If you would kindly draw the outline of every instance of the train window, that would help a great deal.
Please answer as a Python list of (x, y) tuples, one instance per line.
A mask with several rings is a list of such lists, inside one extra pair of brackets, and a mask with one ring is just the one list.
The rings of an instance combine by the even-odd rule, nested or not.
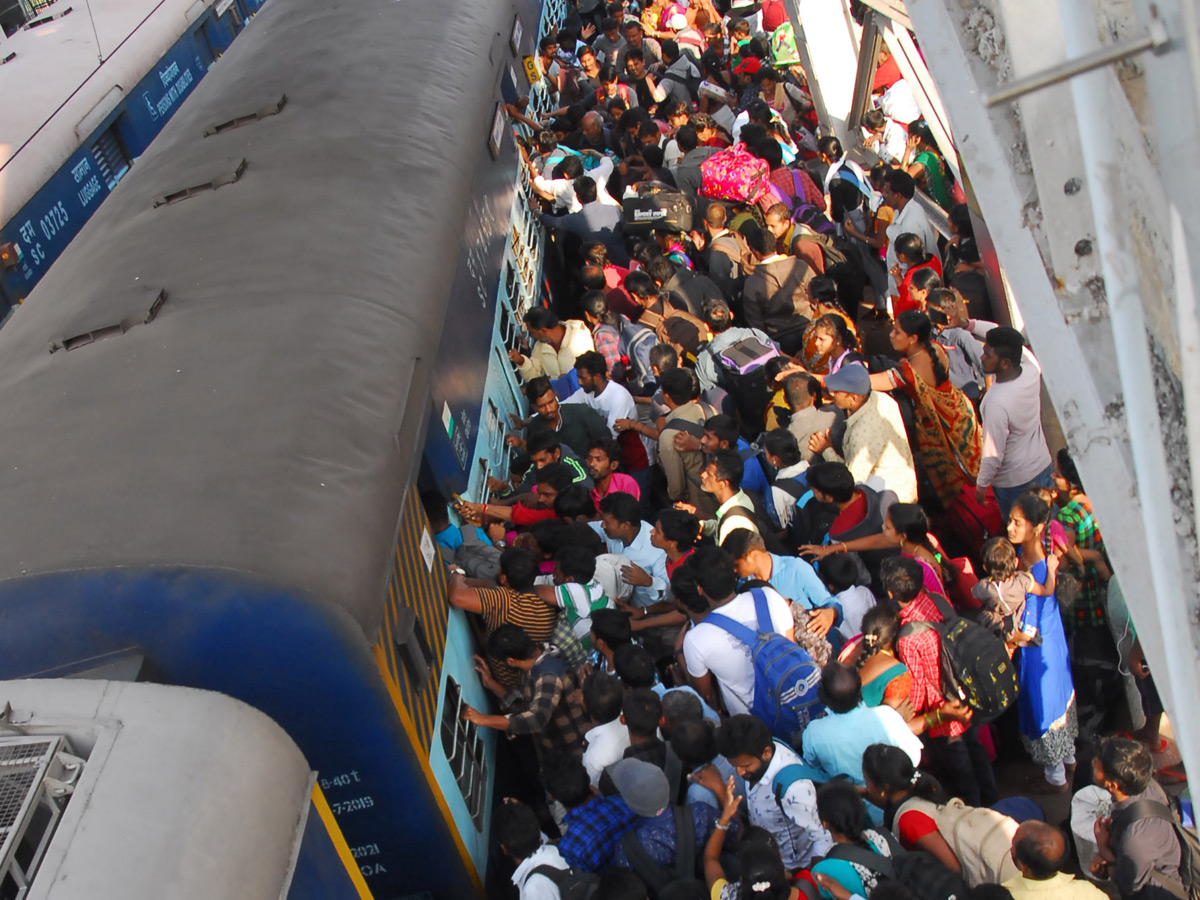
[(398, 657), (403, 663), (415, 692), (419, 692), (427, 682), (430, 676), (433, 663), (433, 654), (426, 636), (423, 625), (413, 609), (405, 607), (398, 611), (396, 648)]
[(476, 828), (482, 831), (487, 779), (486, 757), (480, 729), (462, 718), (463, 700), (460, 686), (452, 677), (448, 677), (443, 702), (443, 713), (440, 730), (442, 748)]
[(504, 289), (509, 305), (515, 308), (518, 305), (517, 300), (517, 295), (516, 272), (510, 259), (506, 259), (505, 264)]
[(494, 402), (490, 398), (486, 400), (487, 406), (487, 425), (492, 443), (497, 450), (503, 439), (503, 429), (500, 414)]
[(192, 36), (206, 53), (207, 61), (207, 65), (211, 66), (212, 62), (220, 55), (214, 47), (207, 31), (207, 22), (205, 25), (193, 32)]
[(506, 68), (502, 75), (501, 84), (501, 95), (505, 104), (516, 104), (519, 96), (514, 74), (511, 68)]
[[(517, 349), (520, 342), (521, 332), (514, 319), (514, 315), (506, 304), (500, 304), (500, 337), (508, 349)], [(514, 297), (514, 306), (516, 306), (515, 299)]]
[(106, 182), (108, 189), (114, 188), (130, 167), (131, 159), (120, 138), (117, 128), (117, 122), (113, 122), (100, 136), (92, 146), (92, 153), (99, 169)]

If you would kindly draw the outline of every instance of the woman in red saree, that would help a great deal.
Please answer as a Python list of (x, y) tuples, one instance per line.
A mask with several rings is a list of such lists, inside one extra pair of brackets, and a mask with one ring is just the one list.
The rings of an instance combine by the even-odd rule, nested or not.
[(919, 311), (906, 311), (898, 317), (891, 333), (892, 346), (905, 355), (898, 368), (870, 376), (873, 390), (901, 390), (914, 401), (917, 445), (926, 476), (944, 507), (948, 507), (967, 485), (974, 485), (978, 473), (982, 447), (982, 432), (973, 407), (968, 398), (950, 382), (945, 349), (932, 341), (932, 325), (927, 315)]

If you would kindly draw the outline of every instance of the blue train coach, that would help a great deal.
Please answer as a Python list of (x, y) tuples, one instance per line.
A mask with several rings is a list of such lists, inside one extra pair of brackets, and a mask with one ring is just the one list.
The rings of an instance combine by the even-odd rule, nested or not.
[(562, 1), (360, 0), (351, 4), (276, 0), (264, 6), (0, 332), (0, 494), (7, 510), (0, 536), (0, 678), (114, 675), (228, 693), (279, 722), (304, 753), (373, 896), (457, 898), (479, 894), (486, 864), (493, 740), (461, 720), (460, 705), (486, 702), (472, 671), (470, 634), (460, 613), (447, 609), (444, 574), (413, 482), (422, 465), (444, 490), (478, 493), (488, 473), (504, 474), (498, 422), (517, 407), (516, 387), (504, 354), (522, 310), (538, 299), (541, 247), (501, 100), (515, 98), (526, 57), (562, 10)]

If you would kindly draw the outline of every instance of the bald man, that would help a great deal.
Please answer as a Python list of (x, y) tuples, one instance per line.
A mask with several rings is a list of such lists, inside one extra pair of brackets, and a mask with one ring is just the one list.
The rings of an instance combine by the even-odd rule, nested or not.
[(1021, 874), (1003, 883), (1015, 900), (1104, 900), (1108, 896), (1095, 885), (1060, 871), (1067, 861), (1068, 849), (1065, 836), (1059, 829), (1040, 821), (1026, 821), (1019, 826), (1013, 837), (1011, 855)]
[(611, 131), (605, 126), (603, 117), (597, 112), (593, 110), (585, 114), (582, 119), (579, 128), (567, 136), (563, 142), (565, 146), (577, 151), (592, 150), (602, 153), (612, 151), (616, 145)]

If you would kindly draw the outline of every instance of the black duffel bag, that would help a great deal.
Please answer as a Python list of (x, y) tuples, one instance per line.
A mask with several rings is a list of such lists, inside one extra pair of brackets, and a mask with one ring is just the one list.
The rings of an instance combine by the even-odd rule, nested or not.
[(637, 196), (623, 200), (623, 230), (625, 234), (647, 234), (654, 229), (665, 231), (685, 233), (692, 229), (692, 210), (690, 202), (684, 193), (661, 182), (652, 181), (639, 183), (636, 188)]

